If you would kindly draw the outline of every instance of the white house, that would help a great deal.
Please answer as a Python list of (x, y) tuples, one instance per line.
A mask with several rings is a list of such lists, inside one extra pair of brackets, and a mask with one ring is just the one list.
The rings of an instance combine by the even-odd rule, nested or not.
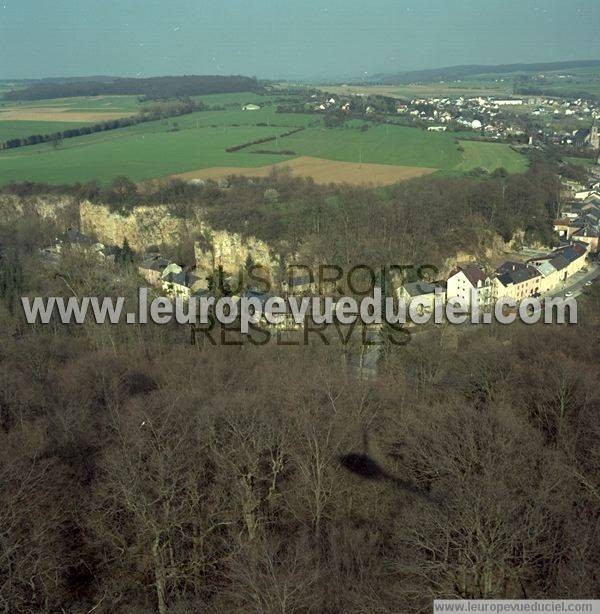
[(480, 308), (491, 303), (493, 296), (493, 286), (492, 279), (488, 276), (483, 268), (477, 265), (469, 265), (456, 268), (448, 279), (447, 284), (447, 297), (448, 303), (458, 299), (468, 310), (472, 310), (472, 292)]
[(524, 104), (524, 101), (521, 99), (503, 99), (501, 100), (494, 100), (493, 103), (494, 104), (498, 106), (519, 106)]
[(593, 197), (600, 198), (600, 192), (599, 192), (595, 190), (584, 190), (576, 192), (574, 196), (575, 200), (585, 200), (589, 198), (589, 197)]

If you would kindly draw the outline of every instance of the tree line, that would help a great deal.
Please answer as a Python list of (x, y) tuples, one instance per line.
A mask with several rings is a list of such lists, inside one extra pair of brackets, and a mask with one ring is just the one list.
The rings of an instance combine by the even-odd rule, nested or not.
[(189, 76), (173, 76), (142, 78), (115, 78), (104, 81), (92, 81), (38, 82), (22, 89), (14, 90), (4, 94), (4, 100), (33, 100), (87, 96), (112, 95), (137, 95), (144, 96), (150, 99), (162, 99), (222, 93), (247, 92), (257, 92), (262, 90), (256, 78), (240, 76)]
[(257, 139), (233, 146), (226, 148), (225, 152), (232, 153), (250, 147), (250, 146), (274, 141), (279, 138), (283, 138), (297, 133), (306, 129), (302, 126), (285, 132), (277, 136), (264, 137)]

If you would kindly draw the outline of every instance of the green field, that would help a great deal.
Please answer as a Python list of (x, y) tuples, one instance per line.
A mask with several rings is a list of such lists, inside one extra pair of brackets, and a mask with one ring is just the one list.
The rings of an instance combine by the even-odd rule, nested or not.
[[(266, 107), (256, 111), (243, 111), (239, 108), (226, 109), (222, 111), (206, 111), (193, 113), (171, 118), (138, 124), (130, 127), (107, 131), (64, 140), (61, 146), (61, 150), (85, 147), (109, 141), (118, 141), (140, 135), (159, 134), (172, 135), (175, 127), (181, 132), (187, 130), (193, 130), (218, 127), (224, 132), (231, 128), (247, 126), (255, 128), (256, 132), (254, 138), (271, 135), (267, 128), (280, 127), (275, 132), (280, 133), (299, 126), (306, 126), (312, 123), (322, 123), (322, 118), (313, 116), (296, 114), (277, 114), (275, 107)], [(48, 148), (48, 144), (41, 144), (17, 149), (0, 152), (0, 156), (11, 155), (21, 156), (37, 153), (44, 153)], [(226, 146), (234, 145), (239, 142), (235, 141)], [(267, 132), (261, 134), (262, 129)], [(256, 124), (265, 124), (260, 126)]]
[(90, 124), (83, 122), (25, 121), (2, 121), (0, 113), (0, 143), (12, 138), (22, 138), (39, 134), (50, 134)]
[[(73, 98), (33, 101), (0, 101), (0, 143), (12, 138), (23, 138), (34, 135), (43, 134), (49, 134), (87, 125), (98, 123), (104, 120), (104, 115), (117, 113), (125, 115), (134, 114), (138, 111), (139, 106), (135, 96), (104, 96), (89, 98)], [(68, 121), (69, 115), (76, 121)], [(73, 117), (73, 113), (83, 114)]]
[(543, 76), (531, 82), (532, 87), (540, 88), (543, 91), (560, 95), (569, 96), (578, 95), (582, 93), (586, 93), (595, 96), (600, 96), (600, 68), (588, 67), (576, 68), (545, 72)]
[(135, 113), (139, 107), (139, 103), (136, 96), (98, 96), (94, 97), (81, 97), (63, 98), (43, 100), (27, 101), (0, 100), (0, 113), (4, 107), (30, 109), (54, 107), (69, 112), (128, 112)]
[[(10, 103), (10, 107), (30, 111), (41, 108), (55, 108), (58, 112), (62, 110), (66, 113), (80, 112), (98, 114), (94, 120), (78, 122), (72, 121), (42, 121), (13, 119), (3, 120), (2, 115), (9, 107), (0, 104), (0, 143), (13, 138), (23, 138), (38, 134), (49, 134), (102, 121), (102, 112), (125, 112), (135, 114), (139, 108), (136, 98), (128, 96), (112, 96), (110, 97), (61, 99), (54, 100), (17, 103)], [(262, 107), (266, 103), (272, 102), (272, 98), (251, 93), (235, 93), (203, 96), (195, 98), (213, 106), (226, 106), (225, 110), (183, 116), (169, 120), (183, 127), (196, 127), (230, 124), (247, 125), (261, 123), (282, 126), (295, 126), (306, 125), (315, 118), (295, 115), (285, 116), (275, 113), (275, 106)], [(262, 108), (257, 111), (242, 111), (241, 106), (251, 103), (259, 104)]]
[[(0, 143), (13, 138), (21, 138), (38, 134), (49, 134), (102, 121), (102, 113), (121, 112), (135, 114), (141, 105), (134, 96), (107, 96), (91, 98), (72, 98), (51, 100), (16, 102), (0, 102)], [(271, 106), (255, 111), (242, 111), (241, 106), (252, 103), (262, 106), (273, 101), (271, 97), (251, 93), (234, 93), (194, 97), (212, 106), (227, 106), (226, 111), (206, 112), (192, 116), (182, 116), (173, 120), (182, 126), (192, 127), (192, 125), (207, 126), (214, 124), (238, 124), (243, 125), (261, 123), (269, 123), (284, 126), (306, 125), (311, 122), (309, 117), (299, 116), (284, 117), (275, 113), (275, 107)], [(33, 111), (40, 109), (54, 108), (58, 112), (71, 113), (78, 112), (98, 114), (94, 120), (80, 122), (68, 121), (2, 120), (3, 112), (15, 109)]]
[(224, 151), (227, 147), (268, 135), (277, 134), (278, 128), (241, 127), (189, 129), (171, 133), (164, 131), (131, 134), (127, 136), (94, 142), (89, 141), (54, 151), (50, 150), (22, 153), (12, 152), (8, 155), (0, 156), (0, 183), (11, 181), (36, 181), (52, 183), (69, 183), (97, 179), (102, 182), (107, 182), (118, 175), (127, 175), (135, 181), (207, 167), (229, 164), (250, 167), (276, 163), (282, 160), (283, 156), (261, 156), (243, 152), (228, 154)]
[(318, 116), (276, 113), (276, 107), (265, 107), (255, 111), (244, 111), (239, 108), (227, 108), (222, 111), (206, 111), (169, 119), (169, 123), (175, 122), (181, 127), (192, 128), (198, 126), (210, 126), (219, 125), (223, 126), (234, 125), (246, 125), (267, 124), (271, 126), (293, 127), (298, 126), (307, 126), (312, 123), (322, 123), (322, 119)]
[(460, 141), (464, 151), (464, 158), (458, 167), (460, 170), (467, 171), (478, 168), (490, 170), (501, 167), (506, 169), (509, 173), (517, 173), (524, 172), (527, 167), (527, 161), (525, 157), (511, 149), (509, 145), (503, 144), (475, 141)]
[[(287, 155), (252, 153), (258, 150), (292, 150), (299, 156), (308, 156), (338, 161), (389, 164), (463, 172), (480, 166), (492, 170), (501, 166), (517, 173), (525, 169), (527, 160), (502, 143), (463, 142), (464, 152), (460, 151), (453, 133), (430, 133), (417, 128), (389, 125), (372, 125), (365, 132), (359, 129), (365, 122), (352, 121), (344, 128), (326, 129), (320, 116), (297, 114), (278, 114), (273, 99), (250, 94), (227, 94), (203, 97), (208, 104), (226, 106), (225, 110), (200, 112), (160, 121), (68, 139), (56, 150), (47, 143), (0, 152), (0, 184), (12, 181), (36, 181), (52, 183), (70, 183), (96, 179), (105, 184), (118, 175), (127, 175), (136, 181), (212, 167), (254, 168), (291, 160)], [(300, 125), (306, 127), (304, 131), (278, 140), (253, 146), (234, 153), (226, 153), (226, 148), (265, 137), (278, 135)], [(49, 125), (58, 126), (57, 122), (39, 123), (32, 122), (29, 133), (49, 132)], [(61, 100), (62, 105), (80, 108), (85, 99)], [(263, 107), (256, 111), (242, 111), (241, 105), (253, 101)], [(19, 122), (6, 122), (6, 135), (11, 129), (16, 136)], [(124, 106), (132, 104), (132, 97), (119, 103)], [(2, 129), (0, 120), (0, 139), (4, 140)]]
[(506, 97), (512, 95), (512, 83), (478, 81), (476, 80), (470, 80), (468, 81), (460, 81), (449, 83), (444, 82), (431, 84), (415, 84), (399, 86), (394, 86), (394, 93), (396, 97), (405, 98), (434, 97), (444, 97), (453, 98), (464, 97), (469, 98), (483, 96)]
[[(322, 127), (309, 129), (290, 136), (280, 141), (280, 147), (294, 151), (299, 155), (309, 156), (339, 161), (402, 165), (406, 166), (436, 168), (453, 168), (461, 162), (461, 156), (455, 143), (455, 139), (450, 133), (427, 133), (420, 129), (408, 127), (379, 125), (373, 126), (365, 132), (352, 128), (326, 129)], [(263, 145), (252, 149), (264, 149)]]

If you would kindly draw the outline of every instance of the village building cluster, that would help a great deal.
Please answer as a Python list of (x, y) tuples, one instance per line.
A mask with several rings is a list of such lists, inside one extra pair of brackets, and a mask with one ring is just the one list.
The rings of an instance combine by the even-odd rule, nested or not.
[(485, 139), (510, 141), (532, 145), (547, 143), (573, 148), (586, 148), (600, 149), (600, 136), (595, 124), (595, 118), (600, 116), (600, 108), (596, 102), (582, 98), (570, 100), (543, 96), (532, 96), (505, 98), (489, 96), (463, 97), (425, 97), (402, 101), (381, 97), (368, 97), (363, 94), (350, 92), (346, 94), (312, 94), (308, 106), (311, 111), (317, 113), (343, 112), (353, 116), (360, 116), (366, 119), (375, 115), (386, 115), (391, 122), (390, 116), (395, 115), (405, 124), (421, 126), (431, 132), (460, 131), (473, 131)]
[(565, 288), (567, 280), (587, 266), (587, 257), (590, 251), (588, 244), (574, 241), (547, 254), (532, 258), (526, 262), (507, 261), (492, 271), (487, 271), (485, 267), (473, 263), (455, 267), (447, 280), (433, 282), (417, 281), (402, 285), (397, 295), (409, 304), (416, 299), (424, 309), (433, 309), (435, 299), (440, 296), (443, 302), (459, 300), (467, 310), (473, 310), (475, 300), (479, 309), (483, 310), (502, 298), (509, 298), (517, 302), (530, 297), (540, 297), (551, 292), (558, 292)]
[[(600, 182), (593, 180), (586, 186), (565, 180), (563, 188), (567, 197), (562, 217), (553, 224), (560, 240), (559, 246), (549, 253), (532, 257), (525, 261), (508, 260), (492, 271), (476, 263), (457, 265), (446, 280), (431, 282), (421, 280), (405, 283), (397, 282), (395, 294), (409, 305), (416, 300), (424, 310), (432, 310), (436, 299), (447, 302), (459, 299), (467, 310), (473, 310), (476, 306), (481, 312), (501, 298), (511, 298), (517, 303), (529, 297), (540, 297), (553, 293), (571, 294), (566, 288), (570, 279), (588, 266), (588, 258), (593, 258), (600, 251)], [(215, 280), (215, 271), (208, 271), (199, 260), (192, 269), (185, 269), (157, 252), (144, 255), (137, 266), (137, 273), (160, 295), (188, 300), (193, 296), (201, 296), (214, 293), (218, 284), (224, 281), (235, 287), (240, 282), (224, 271), (225, 279)], [(324, 288), (315, 283), (313, 276), (292, 267), (292, 273), (268, 292), (246, 285), (235, 288), (234, 295), (258, 298), (262, 303), (272, 296), (304, 295), (321, 296), (334, 295), (333, 288)], [(94, 253), (100, 260), (112, 260), (129, 257), (128, 251), (117, 247), (106, 247), (71, 227), (61, 237), (57, 237), (56, 244), (42, 251), (41, 256), (47, 265), (57, 265), (66, 246)]]
[(465, 301), (468, 307), (472, 307), (471, 300), (474, 295), (480, 307), (504, 297), (519, 301), (529, 297), (538, 297), (564, 289), (569, 279), (586, 267), (589, 258), (597, 257), (600, 251), (600, 167), (591, 167), (588, 173), (589, 181), (587, 186), (564, 178), (562, 184), (562, 216), (553, 223), (560, 242), (558, 248), (548, 254), (531, 258), (527, 262), (507, 261), (493, 271), (488, 272), (481, 266), (473, 264), (456, 267), (446, 282), (439, 284), (416, 282), (403, 286), (399, 295), (409, 301), (418, 298), (432, 305), (436, 290), (442, 289), (444, 298), (448, 300), (457, 297)]
[[(540, 297), (548, 293), (559, 292), (565, 288), (569, 279), (586, 267), (589, 254), (597, 250), (589, 243), (570, 238), (556, 249), (547, 254), (535, 256), (525, 262), (507, 261), (491, 272), (481, 265), (472, 263), (461, 266), (456, 266), (447, 280), (434, 282), (416, 281), (400, 285), (397, 291), (397, 297), (402, 299), (408, 304), (417, 299), (425, 308), (433, 308), (435, 297), (441, 297), (444, 302), (459, 298), (469, 311), (474, 307), (473, 300), (477, 301), (477, 305), (481, 310), (501, 298), (512, 298), (517, 302), (530, 297)], [(157, 254), (152, 254), (139, 264), (138, 272), (146, 281), (160, 292), (170, 297), (188, 299), (192, 296), (204, 295), (210, 292), (207, 276), (197, 271), (187, 271)], [(289, 294), (315, 294), (318, 288), (311, 276), (297, 275), (283, 283), (279, 289), (283, 297)], [(243, 296), (252, 296), (265, 300), (274, 294), (248, 288), (243, 291)]]
[(528, 297), (540, 297), (549, 293), (558, 293), (565, 289), (569, 279), (587, 267), (589, 259), (597, 257), (600, 252), (600, 167), (589, 168), (588, 174), (589, 180), (587, 185), (566, 179), (562, 180), (562, 216), (555, 221), (553, 227), (559, 239), (559, 246), (550, 253), (533, 257), (525, 262), (507, 261), (491, 272), (477, 264), (468, 264), (456, 267), (447, 280), (433, 282), (417, 281), (403, 285), (397, 294), (409, 303), (415, 299), (426, 308), (433, 308), (435, 296), (441, 296), (444, 301), (459, 297), (470, 310), (474, 296), (480, 308), (492, 303), (500, 298), (511, 298), (518, 302)]
[(588, 244), (591, 252), (596, 253), (600, 250), (600, 167), (592, 167), (589, 171), (590, 180), (587, 186), (573, 181), (563, 180), (562, 197), (565, 202), (562, 208), (561, 217), (554, 222), (554, 230), (563, 241), (578, 241)]

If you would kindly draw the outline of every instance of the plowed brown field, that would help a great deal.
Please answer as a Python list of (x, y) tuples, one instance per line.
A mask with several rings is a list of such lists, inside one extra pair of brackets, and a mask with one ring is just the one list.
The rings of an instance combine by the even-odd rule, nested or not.
[(365, 164), (342, 162), (303, 156), (274, 165), (252, 168), (220, 167), (206, 168), (175, 175), (175, 177), (186, 180), (201, 179), (218, 179), (233, 175), (241, 175), (251, 177), (266, 177), (275, 169), (289, 168), (293, 175), (299, 176), (310, 177), (317, 183), (347, 183), (355, 185), (386, 185), (435, 172), (437, 169), (379, 164)]

